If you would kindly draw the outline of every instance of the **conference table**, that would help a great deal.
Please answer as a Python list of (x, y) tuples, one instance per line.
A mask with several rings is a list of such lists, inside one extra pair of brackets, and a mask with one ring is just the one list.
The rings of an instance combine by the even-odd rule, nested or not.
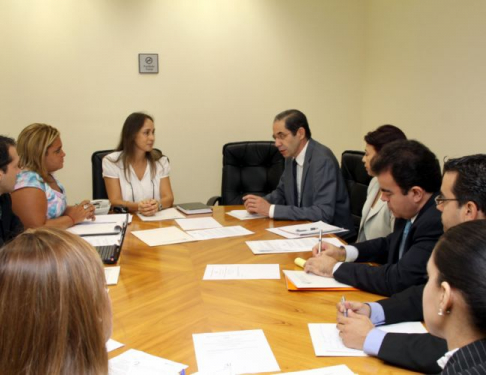
[(177, 225), (173, 220), (154, 222), (143, 222), (135, 215), (128, 228), (119, 262), (121, 269), (118, 284), (109, 288), (113, 311), (113, 338), (126, 346), (109, 353), (111, 358), (131, 348), (188, 365), (187, 375), (198, 371), (192, 336), (196, 333), (205, 333), (262, 329), (282, 372), (298, 371), (341, 364), (345, 364), (356, 374), (394, 374), (411, 372), (384, 364), (381, 360), (370, 357), (315, 357), (307, 323), (334, 323), (336, 318), (336, 306), (343, 294), (347, 300), (374, 301), (383, 297), (360, 291), (333, 292), (329, 291), (288, 291), (283, 274), (279, 280), (238, 280), (204, 281), (203, 277), (207, 264), (280, 264), (280, 270), (302, 270), (293, 263), (296, 257), (309, 258), (311, 252), (254, 255), (244, 241), (283, 239), (265, 229), (293, 224), (297, 222), (266, 219), (240, 220), (226, 214), (229, 210), (242, 209), (242, 206), (215, 206), (212, 216), (224, 226), (240, 225), (255, 233), (245, 236), (201, 241), (154, 247), (150, 247), (133, 235), (130, 231), (159, 228)]

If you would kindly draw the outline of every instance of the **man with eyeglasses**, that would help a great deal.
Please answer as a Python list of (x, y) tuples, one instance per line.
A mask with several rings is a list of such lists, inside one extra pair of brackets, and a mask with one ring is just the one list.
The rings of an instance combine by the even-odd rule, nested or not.
[[(367, 354), (375, 356), (389, 363), (416, 371), (428, 373), (436, 373), (441, 371), (448, 359), (443, 356), (448, 350), (446, 340), (427, 334), (410, 334), (386, 333), (374, 327), (383, 324), (391, 324), (406, 321), (423, 321), (422, 301), (424, 285), (419, 285), (408, 289), (389, 298), (373, 303), (346, 302), (343, 306), (338, 304), (338, 329), (345, 345), (352, 348), (363, 349)], [(445, 163), (440, 195), (435, 200), (438, 209), (441, 213), (441, 218), (445, 231), (454, 226), (466, 221), (486, 219), (486, 154), (478, 154), (449, 160)], [(447, 325), (447, 312), (437, 312)], [(348, 317), (344, 317), (343, 313), (346, 308)]]
[(348, 193), (337, 160), (330, 149), (311, 138), (311, 132), (305, 115), (300, 111), (293, 109), (282, 112), (275, 117), (273, 125), (273, 136), (276, 146), (285, 159), (285, 169), (277, 187), (274, 191), (262, 198), (255, 195), (246, 195), (243, 199), (247, 212), (260, 214), (275, 219), (321, 221), (351, 230), (347, 235), (351, 236), (355, 233), (350, 211)]
[[(322, 251), (318, 252), (317, 245), (313, 250), (314, 256), (306, 261), (305, 271), (321, 276), (332, 277), (340, 282), (354, 286), (365, 291), (388, 296), (401, 291), (411, 286), (426, 283), (426, 265), (435, 244), (443, 232), (439, 213), (435, 208), (434, 198), (438, 193), (441, 181), (440, 165), (434, 153), (421, 143), (413, 140), (401, 140), (388, 143), (373, 160), (371, 167), (378, 180), (382, 194), (381, 198), (396, 218), (393, 232), (386, 237), (378, 238), (346, 246), (337, 247), (325, 242), (322, 243)], [(376, 267), (362, 262), (373, 262), (381, 265)]]
[(10, 194), (13, 190), (16, 182), (17, 175), (20, 171), (18, 167), (19, 158), (16, 149), (14, 140), (8, 137), (2, 136), (0, 134), (0, 247), (13, 238), (18, 234), (23, 231), (23, 225), (17, 216), (12, 211), (12, 206)]

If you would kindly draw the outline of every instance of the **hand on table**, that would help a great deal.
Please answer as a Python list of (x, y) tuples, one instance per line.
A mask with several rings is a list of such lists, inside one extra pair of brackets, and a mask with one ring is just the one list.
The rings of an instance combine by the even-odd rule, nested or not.
[(138, 203), (138, 212), (145, 216), (153, 216), (158, 210), (158, 204), (156, 200), (154, 199), (145, 199), (147, 200), (143, 200)]
[(249, 213), (256, 214), (260, 214), (265, 216), (269, 216), (270, 204), (270, 203), (263, 198), (259, 196), (253, 195), (247, 195), (243, 197), (243, 199), (245, 208)]

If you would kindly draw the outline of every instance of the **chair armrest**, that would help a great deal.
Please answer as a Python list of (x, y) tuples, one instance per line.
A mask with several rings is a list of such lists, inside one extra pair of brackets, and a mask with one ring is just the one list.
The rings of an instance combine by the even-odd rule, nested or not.
[(212, 206), (216, 205), (216, 203), (220, 204), (221, 202), (222, 197), (220, 196), (214, 196), (210, 198), (209, 199), (205, 205)]

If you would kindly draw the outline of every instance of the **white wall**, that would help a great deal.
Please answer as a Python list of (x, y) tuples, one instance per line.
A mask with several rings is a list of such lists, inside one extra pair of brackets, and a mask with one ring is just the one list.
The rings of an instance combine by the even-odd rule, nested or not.
[(442, 160), (444, 156), (453, 157), (485, 152), (486, 86), (486, 50), (485, 46), (486, 26), (486, 0), (405, 0), (373, 0), (367, 3), (366, 32), (366, 63), (364, 84), (362, 133), (383, 123), (392, 123), (404, 129), (407, 135), (423, 142)]
[[(230, 141), (271, 139), (271, 126), (274, 115), (285, 109), (298, 108), (307, 114), (315, 138), (333, 149), (338, 158), (343, 149), (361, 147), (360, 141), (363, 70), (364, 66), (365, 2), (358, 0), (127, 0), (0, 0), (0, 43), (2, 50), (0, 57), (0, 115), (1, 133), (16, 137), (22, 128), (33, 122), (49, 123), (60, 130), (67, 155), (64, 168), (57, 174), (67, 188), (70, 204), (91, 196), (91, 175), (90, 156), (93, 151), (115, 147), (123, 121), (130, 112), (142, 110), (155, 116), (157, 146), (170, 157), (172, 168), (171, 179), (177, 202), (206, 199), (220, 192), (222, 145)], [(138, 53), (158, 53), (160, 74), (156, 75), (139, 75), (138, 70)]]

